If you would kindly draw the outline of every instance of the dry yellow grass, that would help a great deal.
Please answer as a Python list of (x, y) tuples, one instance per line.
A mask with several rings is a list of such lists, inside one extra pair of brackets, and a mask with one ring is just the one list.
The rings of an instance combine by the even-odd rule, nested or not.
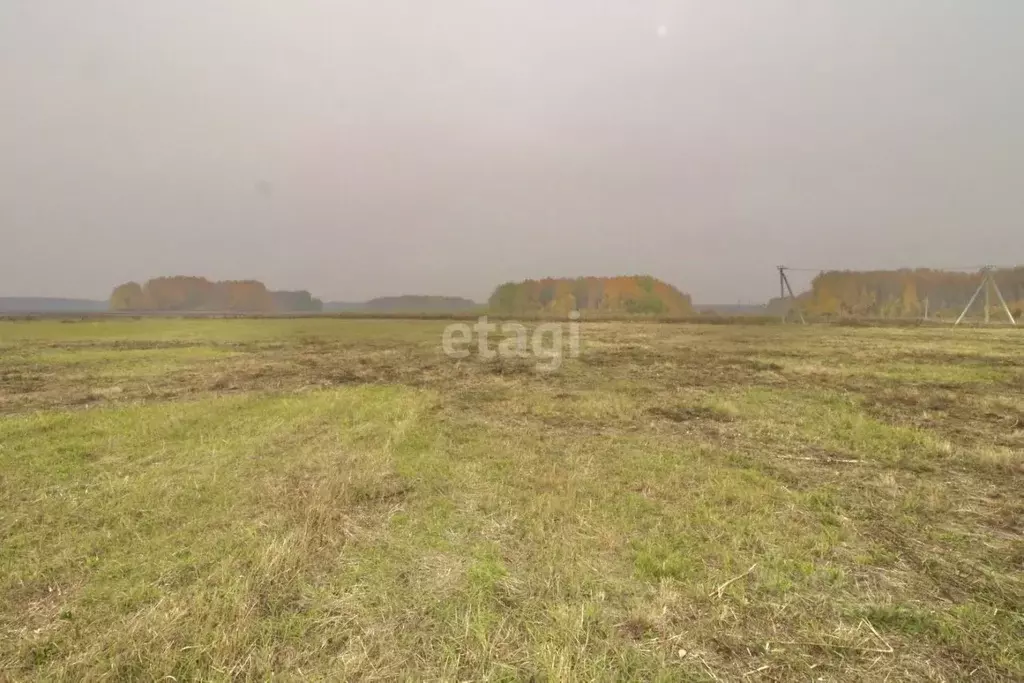
[(0, 322), (0, 677), (15, 680), (136, 680), (395, 679), (932, 680), (1024, 678), (1024, 359), (1013, 331), (595, 323), (585, 325), (583, 355), (546, 376), (524, 361), (449, 360), (439, 351), (442, 322), (350, 320), (147, 320)]

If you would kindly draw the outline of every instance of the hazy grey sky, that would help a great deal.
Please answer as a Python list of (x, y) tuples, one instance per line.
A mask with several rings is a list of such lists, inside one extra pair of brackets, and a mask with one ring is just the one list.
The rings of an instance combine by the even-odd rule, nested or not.
[(101, 0), (1, 0), (0, 13), (0, 294), (105, 297), (118, 282), (174, 273), (263, 280), (273, 288), (305, 288), (328, 300), (408, 293), (452, 294), (484, 299), (501, 281), (550, 275), (651, 273), (706, 301), (763, 300), (775, 293), (775, 264), (817, 267), (934, 266), (1024, 262), (1024, 3), (1020, 0)]

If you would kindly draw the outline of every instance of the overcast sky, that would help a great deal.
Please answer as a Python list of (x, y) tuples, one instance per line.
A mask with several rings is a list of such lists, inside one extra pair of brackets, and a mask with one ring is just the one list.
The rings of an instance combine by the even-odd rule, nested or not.
[(482, 300), (502, 281), (531, 277), (649, 273), (675, 284), (702, 302), (765, 300), (777, 292), (775, 265), (862, 268), (1024, 263), (1024, 1), (1003, 0), (1, 0), (0, 22), (0, 295), (105, 297), (120, 282), (172, 274), (261, 279), (274, 288), (303, 288), (329, 300), (409, 293), (461, 295)]

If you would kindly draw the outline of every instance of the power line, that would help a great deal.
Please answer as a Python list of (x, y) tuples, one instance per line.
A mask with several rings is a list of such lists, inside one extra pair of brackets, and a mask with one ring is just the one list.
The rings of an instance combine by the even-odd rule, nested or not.
[(799, 302), (793, 291), (786, 274), (789, 268), (785, 266), (777, 266), (779, 274), (780, 288), (780, 299), (784, 304), (787, 300), (787, 292), (788, 290), (790, 304), (785, 308), (782, 319), (785, 323), (789, 316), (790, 310), (795, 309), (798, 314), (802, 324), (806, 324), (806, 320), (803, 315)]
[(1024, 268), (1022, 265), (1011, 265), (996, 266), (989, 264), (980, 265), (925, 267), (877, 268), (870, 268), (802, 267), (786, 267), (786, 271), (801, 272), (897, 272), (902, 270), (915, 271), (921, 270), (944, 271), (980, 271), (987, 268), (998, 270), (1011, 270)]
[[(999, 270), (1021, 270), (1023, 266), (995, 266), (991, 265), (935, 268), (912, 268), (868, 270), (846, 270), (780, 266), (776, 267), (779, 273), (780, 291), (780, 301), (784, 304), (783, 322), (787, 321), (791, 310), (796, 309), (802, 323), (806, 324), (800, 304), (799, 298), (795, 296), (787, 276), (787, 272), (814, 272), (865, 273), (880, 272), (887, 273), (904, 271), (915, 272), (926, 270), (935, 272), (976, 271), (981, 278), (981, 283), (955, 322), (954, 327), (960, 324), (981, 293), (984, 292), (984, 316), (986, 325), (990, 322), (990, 294), (994, 291), (1011, 324), (1016, 326), (1017, 322), (1010, 309), (994, 277), (994, 273)], [(925, 319), (928, 320), (929, 299), (925, 298)]]

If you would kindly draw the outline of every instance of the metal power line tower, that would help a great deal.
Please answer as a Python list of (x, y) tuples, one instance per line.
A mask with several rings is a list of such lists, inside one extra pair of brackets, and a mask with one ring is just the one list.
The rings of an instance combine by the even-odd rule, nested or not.
[[(790, 312), (795, 308), (802, 324), (806, 324), (799, 302), (794, 294), (788, 278), (786, 272), (788, 268), (784, 266), (776, 266), (779, 272), (780, 294), (780, 299), (785, 307), (782, 316), (782, 321), (787, 322)], [(788, 292), (788, 299), (792, 302), (787, 306), (787, 290)]]
[(984, 321), (986, 324), (990, 323), (991, 297), (991, 291), (995, 292), (1002, 307), (1008, 318), (1013, 325), (1017, 324), (1015, 319), (1007, 304), (999, 287), (995, 280), (993, 273), (995, 269), (993, 266), (986, 266), (981, 269), (982, 279), (981, 283), (954, 324), (954, 327), (960, 324), (974, 304), (980, 294), (984, 291)]

